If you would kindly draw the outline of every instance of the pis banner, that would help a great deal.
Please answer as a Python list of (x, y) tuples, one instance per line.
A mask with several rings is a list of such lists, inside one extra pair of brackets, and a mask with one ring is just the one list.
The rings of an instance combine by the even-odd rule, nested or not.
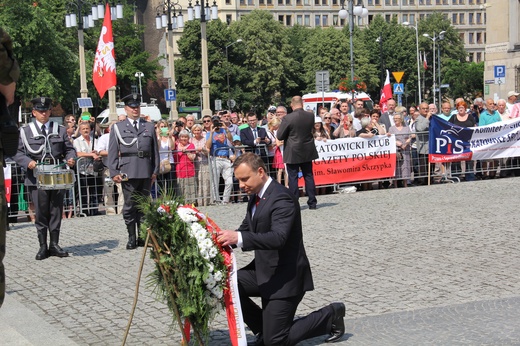
[(470, 160), (481, 160), (520, 156), (520, 118), (518, 118), (503, 122), (499, 122), (484, 126), (466, 128), (455, 125), (435, 116), (430, 119), (429, 136), (429, 158), (430, 162), (452, 162)]
[[(323, 141), (315, 141), (316, 146), (319, 156), (313, 163), (313, 172), (316, 185), (320, 185), (378, 179), (392, 177), (395, 175), (396, 160), (396, 147), (395, 136), (375, 136), (369, 139), (363, 138), (347, 138)], [(304, 186), (303, 178), (299, 178), (299, 186)]]

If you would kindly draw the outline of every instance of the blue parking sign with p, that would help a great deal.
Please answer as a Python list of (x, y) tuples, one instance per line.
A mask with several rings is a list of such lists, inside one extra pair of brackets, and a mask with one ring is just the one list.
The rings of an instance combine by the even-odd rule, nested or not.
[(494, 78), (505, 78), (506, 68), (505, 70), (505, 65), (495, 65), (494, 68)]
[(165, 100), (168, 101), (176, 101), (176, 90), (174, 89), (165, 89), (164, 93), (165, 95)]

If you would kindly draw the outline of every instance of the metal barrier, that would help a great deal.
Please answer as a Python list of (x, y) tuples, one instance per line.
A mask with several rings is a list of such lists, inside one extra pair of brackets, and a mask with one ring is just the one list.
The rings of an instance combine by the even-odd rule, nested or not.
[[(174, 194), (184, 196), (187, 203), (192, 203), (202, 206), (221, 203), (242, 202), (247, 200), (247, 196), (239, 190), (238, 181), (233, 177), (232, 163), (236, 156), (253, 149), (246, 146), (220, 148), (229, 152), (228, 158), (205, 155), (195, 150), (187, 150), (183, 154), (196, 154), (193, 165), (179, 164), (178, 159), (182, 152), (172, 151), (175, 161), (171, 166), (171, 171), (158, 176), (151, 189), (152, 198), (158, 196), (162, 190), (173, 190)], [(392, 177), (386, 177), (381, 179), (350, 182), (335, 182), (331, 184), (316, 186), (322, 192), (343, 192), (354, 186), (362, 189), (373, 187), (375, 183), (381, 188), (387, 187), (391, 184), (400, 185), (403, 180), (413, 184), (450, 183), (497, 177), (520, 176), (520, 157), (479, 161), (468, 161), (438, 164), (428, 164), (427, 155), (419, 155), (413, 146), (410, 151), (403, 153), (403, 160), (397, 160), (397, 169), (401, 169), (403, 164), (408, 163), (409, 167), (402, 170)], [(108, 214), (121, 214), (124, 201), (121, 185), (113, 182), (108, 173), (108, 169), (100, 173), (91, 173), (85, 168), (89, 162), (89, 158), (78, 158), (75, 170), (77, 179), (74, 187), (67, 191), (64, 202), (64, 217), (96, 215), (101, 212)], [(8, 214), (10, 220), (20, 217), (31, 218), (31, 198), (24, 184), (25, 171), (13, 161), (7, 161), (11, 168), (11, 199)], [(267, 166), (269, 175), (276, 180), (278, 171), (272, 168), (272, 158), (264, 155), (263, 159)], [(425, 132), (417, 135), (429, 135)]]

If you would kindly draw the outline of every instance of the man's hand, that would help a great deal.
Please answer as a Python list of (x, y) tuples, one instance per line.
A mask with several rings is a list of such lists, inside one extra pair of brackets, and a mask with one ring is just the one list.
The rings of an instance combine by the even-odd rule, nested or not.
[(72, 168), (73, 166), (74, 168), (75, 162), (76, 162), (74, 158), (71, 158), (67, 160), (67, 165)]
[(238, 234), (236, 231), (228, 230), (221, 230), (217, 235), (217, 240), (222, 246), (226, 246), (235, 245), (238, 243)]
[(36, 166), (37, 165), (36, 161), (32, 160), (34, 161), (30, 161), (27, 167), (29, 169), (33, 170)]
[(122, 181), (122, 179), (121, 175), (117, 174), (119, 175), (114, 175), (116, 176), (112, 177), (112, 180), (116, 183), (121, 183)]

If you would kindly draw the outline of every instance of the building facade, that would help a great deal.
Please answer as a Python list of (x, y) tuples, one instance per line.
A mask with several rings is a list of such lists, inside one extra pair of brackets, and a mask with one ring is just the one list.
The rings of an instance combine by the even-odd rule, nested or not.
[(488, 0), (487, 8), (488, 20), (487, 26), (488, 40), (485, 49), (486, 53), (486, 57), (484, 78), (485, 82), (484, 93), (485, 98), (506, 99), (508, 91), (520, 91), (520, 26), (518, 22), (520, 17), (520, 1), (516, 0)]
[[(414, 23), (423, 19), (434, 12), (442, 12), (458, 31), (468, 54), (468, 61), (480, 62), (485, 60), (486, 42), (486, 18), (492, 6), (484, 0), (361, 0), (370, 13), (366, 18), (355, 17), (357, 26), (367, 26), (375, 16), (380, 15), (388, 21), (397, 16), (397, 22), (405, 22)], [(245, 15), (256, 9), (268, 10), (272, 13), (274, 18), (286, 26), (301, 25), (311, 27), (335, 27), (340, 28), (348, 24), (348, 20), (343, 20), (338, 17), (338, 12), (341, 8), (341, 0), (214, 0), (219, 10), (219, 18), (229, 23), (240, 19), (240, 16)], [(146, 25), (145, 48), (155, 56), (166, 55), (166, 31), (155, 29), (155, 16), (159, 13), (163, 0), (137, 0), (138, 8), (143, 9), (142, 18)], [(178, 0), (186, 20), (189, 0)], [(174, 53), (178, 54), (175, 43), (177, 38), (182, 34), (182, 29), (174, 30)], [(169, 76), (168, 70), (166, 66), (167, 58), (162, 62), (165, 67), (165, 77)], [(510, 0), (488, 0), (488, 2), (507, 2)], [(350, 0), (345, 0), (346, 9)], [(497, 26), (504, 22), (500, 19)], [(356, 5), (359, 0), (352, 0)], [(209, 1), (210, 6), (214, 3)]]

